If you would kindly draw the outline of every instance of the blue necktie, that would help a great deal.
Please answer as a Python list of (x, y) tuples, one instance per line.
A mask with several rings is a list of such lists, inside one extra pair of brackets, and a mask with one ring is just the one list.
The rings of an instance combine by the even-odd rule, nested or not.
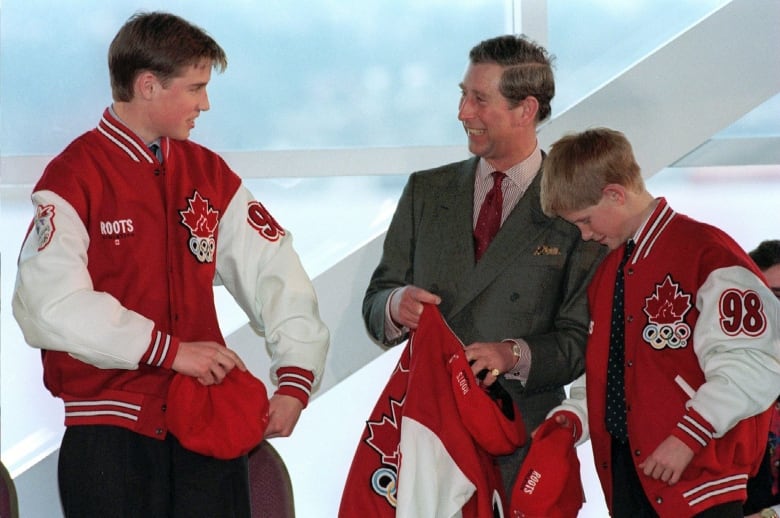
[(161, 152), (160, 147), (158, 144), (154, 143), (149, 146), (150, 151), (155, 155), (157, 159), (161, 162), (162, 160)]

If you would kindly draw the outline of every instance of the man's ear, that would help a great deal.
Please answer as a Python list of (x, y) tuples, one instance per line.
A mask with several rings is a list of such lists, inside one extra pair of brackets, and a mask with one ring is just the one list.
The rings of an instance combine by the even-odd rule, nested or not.
[(137, 97), (147, 100), (150, 100), (154, 94), (155, 90), (161, 88), (162, 86), (155, 74), (149, 71), (143, 71), (138, 74), (134, 82), (134, 92)]
[(534, 96), (528, 96), (521, 101), (514, 109), (521, 122), (526, 125), (531, 124), (535, 125), (537, 115), (539, 108), (539, 102)]

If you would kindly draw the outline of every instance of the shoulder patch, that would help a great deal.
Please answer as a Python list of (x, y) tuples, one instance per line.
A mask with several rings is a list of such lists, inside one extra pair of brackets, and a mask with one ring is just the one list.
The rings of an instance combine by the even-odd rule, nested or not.
[(274, 242), (278, 240), (285, 235), (285, 231), (281, 225), (277, 222), (266, 208), (258, 201), (254, 200), (248, 203), (247, 212), (247, 221), (258, 233), (262, 237), (269, 241)]
[(36, 214), (34, 220), (34, 226), (38, 242), (38, 251), (41, 251), (48, 246), (52, 239), (56, 229), (54, 220), (55, 214), (55, 209), (54, 205), (38, 205), (36, 208)]
[(763, 303), (759, 294), (753, 290), (742, 291), (732, 288), (723, 291), (719, 301), (720, 325), (723, 332), (729, 336), (744, 334), (750, 336), (757, 336), (762, 334), (767, 326), (767, 320), (764, 311)]

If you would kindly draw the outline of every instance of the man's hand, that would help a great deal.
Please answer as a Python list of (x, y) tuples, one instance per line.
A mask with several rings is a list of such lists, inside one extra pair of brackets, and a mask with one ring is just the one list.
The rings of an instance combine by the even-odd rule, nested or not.
[(198, 341), (194, 342), (180, 342), (179, 348), (171, 368), (177, 372), (194, 377), (203, 385), (220, 384), (229, 371), (236, 367), (243, 371), (247, 370), (246, 366), (235, 352), (216, 342), (210, 341)]
[(645, 475), (672, 485), (678, 482), (684, 470), (693, 458), (694, 452), (681, 440), (673, 436), (669, 436), (653, 451), (649, 457), (639, 464), (639, 467)]
[(303, 404), (295, 397), (277, 394), (272, 397), (269, 402), (269, 420), (264, 436), (266, 439), (276, 437), (286, 437), (291, 434), (298, 420), (303, 409)]
[(481, 370), (487, 370), (488, 372), (483, 381), (484, 386), (490, 386), (496, 381), (499, 375), (511, 369), (518, 362), (512, 351), (512, 342), (491, 342), (487, 343), (475, 342), (465, 347), (466, 354), (466, 358), (471, 364), (472, 370), (476, 376)]
[(405, 327), (409, 329), (416, 329), (419, 323), (420, 316), (423, 310), (423, 304), (426, 303), (437, 305), (441, 302), (441, 298), (436, 295), (416, 286), (408, 285), (394, 292), (391, 297), (389, 310), (391, 318), (397, 325)]

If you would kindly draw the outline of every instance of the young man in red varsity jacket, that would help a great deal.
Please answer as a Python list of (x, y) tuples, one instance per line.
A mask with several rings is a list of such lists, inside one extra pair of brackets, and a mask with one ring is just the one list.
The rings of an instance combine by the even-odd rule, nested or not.
[[(589, 286), (590, 334), (586, 350), (586, 374), (572, 386), (570, 398), (549, 414), (562, 425), (576, 427), (581, 442), (590, 436), (596, 468), (612, 516), (713, 517), (741, 517), (747, 479), (758, 467), (764, 450), (768, 425), (768, 410), (780, 391), (780, 305), (747, 254), (724, 232), (675, 212), (664, 198), (655, 198), (646, 190), (628, 140), (618, 131), (601, 128), (563, 137), (552, 146), (545, 165), (542, 182), (542, 206), (546, 213), (558, 215), (580, 228), (583, 239), (599, 241), (611, 249)], [(618, 274), (623, 281), (624, 312), (613, 321), (613, 298)], [(624, 335), (611, 340), (622, 322)], [(621, 275), (619, 264), (628, 255)]]
[[(49, 164), (31, 195), (36, 215), (21, 250), (13, 310), (29, 344), (42, 350), (45, 384), (52, 394), (64, 400), (66, 429), (60, 452), (59, 477), (61, 498), (66, 516), (250, 516), (246, 456), (223, 460), (189, 451), (166, 429), (167, 390), (175, 373), (195, 378), (204, 386), (219, 384), (234, 369), (247, 370), (240, 357), (225, 346), (216, 315), (213, 284), (224, 285), (263, 335), (272, 353), (272, 378), (279, 386), (270, 401), (265, 437), (290, 435), (323, 367), (329, 339), (328, 331), (319, 316), (314, 290), (293, 248), (291, 237), (252, 195), (218, 155), (187, 139), (199, 114), (210, 108), (206, 89), (213, 68), (221, 71), (228, 65), (223, 49), (201, 29), (176, 16), (159, 12), (135, 14), (119, 31), (108, 50), (113, 100), (95, 129), (80, 136)], [(239, 431), (243, 423), (228, 423)]]

